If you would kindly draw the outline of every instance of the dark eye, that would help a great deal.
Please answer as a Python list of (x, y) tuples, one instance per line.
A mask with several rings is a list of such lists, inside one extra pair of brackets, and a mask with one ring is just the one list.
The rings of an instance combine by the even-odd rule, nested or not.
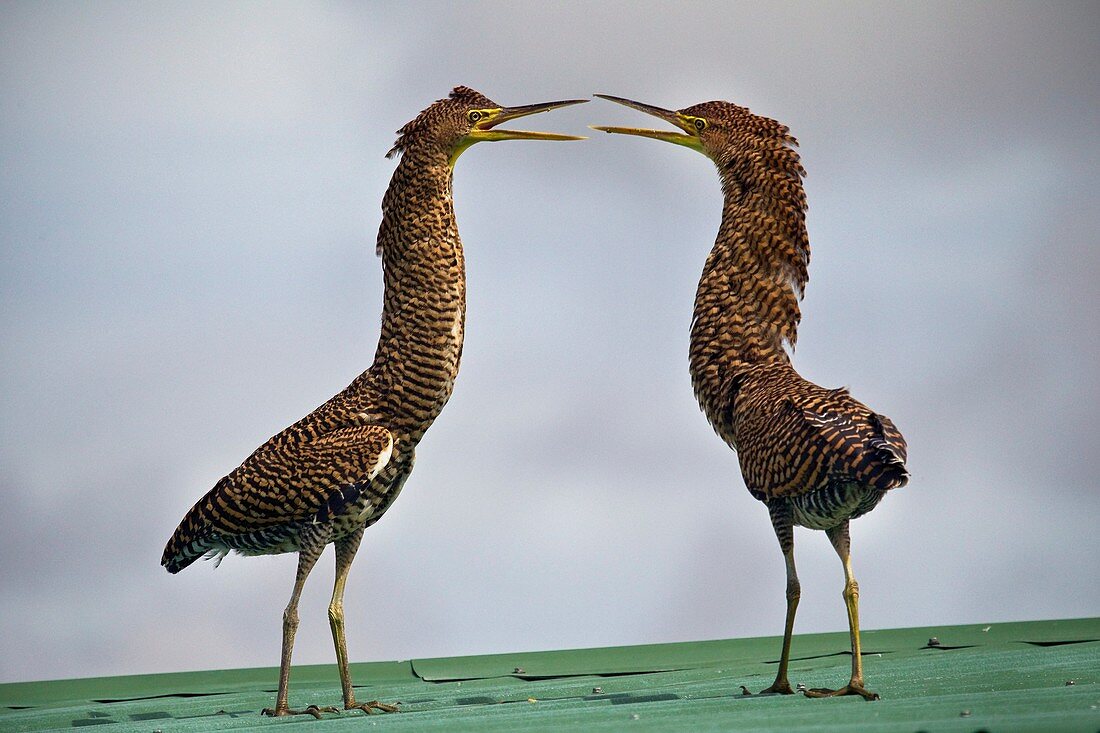
[(696, 118), (694, 121), (694, 125), (697, 130), (701, 131), (705, 128), (707, 124), (705, 120), (701, 118)]
[(470, 122), (475, 123), (479, 121), (482, 117), (482, 113), (477, 110), (473, 110), (468, 113), (468, 118)]

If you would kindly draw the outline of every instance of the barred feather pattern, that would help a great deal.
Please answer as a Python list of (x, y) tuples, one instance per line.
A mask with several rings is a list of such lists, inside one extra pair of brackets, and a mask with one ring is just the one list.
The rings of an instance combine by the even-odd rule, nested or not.
[(791, 501), (796, 524), (815, 529), (828, 529), (865, 514), (876, 506), (888, 490), (904, 486), (909, 479), (905, 464), (907, 448), (903, 437), (888, 417), (876, 413), (842, 389), (825, 389), (802, 378), (787, 364), (760, 365), (744, 373), (734, 405), (733, 423), (740, 465), (747, 488), (754, 497), (766, 502)]
[(826, 389), (804, 379), (793, 369), (788, 352), (795, 345), (800, 317), (799, 303), (807, 282), (810, 251), (805, 216), (804, 170), (794, 147), (797, 143), (784, 125), (727, 102), (708, 102), (680, 112), (708, 120), (707, 130), (700, 136), (721, 177), (724, 200), (722, 223), (714, 246), (707, 258), (697, 292), (690, 342), (690, 368), (697, 399), (716, 432), (738, 453), (744, 480), (753, 496), (769, 504), (777, 527), (788, 521), (815, 529), (831, 529), (873, 509), (888, 490), (906, 485), (906, 442), (890, 419), (869, 409), (843, 389)]
[(720, 174), (724, 199), (722, 221), (716, 241), (707, 258), (697, 290), (691, 331), (690, 366), (696, 395), (721, 436), (729, 442), (731, 435), (722, 431), (707, 408), (723, 403), (737, 374), (747, 366), (764, 362), (790, 362), (786, 349), (795, 345), (800, 317), (799, 301), (808, 279), (810, 249), (805, 218), (806, 200), (802, 182), (804, 171), (795, 148), (797, 142), (784, 125), (727, 102), (709, 102), (684, 109), (682, 113), (706, 118), (710, 124), (708, 134), (717, 137), (717, 147), (708, 151)]
[[(413, 467), (416, 446), (450, 398), (461, 360), (466, 306), (464, 255), (454, 215), (447, 129), (459, 129), (465, 120), (459, 105), (440, 100), (403, 129), (395, 150), (402, 155), (382, 203), (383, 215), (377, 241), (384, 272), (384, 300), (380, 337), (373, 364), (346, 388), (305, 417), (271, 438), (202, 497), (184, 518), (163, 551), (162, 564), (174, 574), (206, 554), (220, 557), (230, 550), (253, 555), (298, 551), (304, 542), (328, 544), (377, 521), (399, 494)], [(472, 90), (457, 88), (451, 98), (461, 103), (475, 94), (483, 107), (497, 106)]]

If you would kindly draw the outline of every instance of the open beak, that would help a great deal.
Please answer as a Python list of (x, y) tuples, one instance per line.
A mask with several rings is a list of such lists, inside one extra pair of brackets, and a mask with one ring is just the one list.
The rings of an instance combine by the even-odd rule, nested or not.
[(544, 112), (563, 107), (587, 102), (589, 100), (565, 100), (502, 108), (486, 116), (472, 127), (468, 135), (471, 144), (476, 142), (508, 140), (544, 140), (567, 141), (587, 139), (583, 137), (545, 132), (540, 132), (506, 129), (494, 129), (498, 125), (510, 120)]
[(594, 96), (633, 108), (666, 121), (684, 131), (684, 133), (678, 132), (629, 127), (607, 126), (589, 126), (593, 129), (611, 133), (631, 135), (646, 137), (682, 145), (703, 152), (702, 143), (692, 124), (678, 112), (615, 96), (600, 94)]

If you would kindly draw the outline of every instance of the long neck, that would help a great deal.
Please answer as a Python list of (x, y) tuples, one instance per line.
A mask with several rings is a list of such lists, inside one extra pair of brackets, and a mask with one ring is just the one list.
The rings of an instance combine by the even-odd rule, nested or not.
[(377, 241), (384, 269), (384, 304), (380, 338), (373, 364), (365, 376), (374, 389), (378, 402), (376, 408), (403, 437), (415, 444), (436, 418), (451, 395), (462, 352), (466, 303), (465, 269), (463, 251), (454, 215), (452, 192), (452, 169), (447, 157), (416, 150), (405, 151), (382, 202), (383, 216)]
[(725, 408), (737, 388), (737, 377), (748, 369), (766, 364), (790, 364), (786, 346), (794, 346), (800, 314), (799, 301), (808, 276), (809, 246), (805, 220), (805, 198), (797, 154), (785, 145), (764, 156), (742, 157), (718, 163), (724, 198), (723, 216), (717, 239), (706, 261), (696, 296), (690, 346), (690, 367), (696, 394), (704, 409), (714, 422), (714, 412)]

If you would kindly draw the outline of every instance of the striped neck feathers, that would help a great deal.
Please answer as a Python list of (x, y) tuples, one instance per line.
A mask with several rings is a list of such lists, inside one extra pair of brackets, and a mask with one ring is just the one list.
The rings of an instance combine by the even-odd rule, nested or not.
[(721, 342), (706, 350), (728, 368), (789, 361), (787, 350), (795, 345), (800, 317), (799, 303), (807, 281), (810, 250), (805, 218), (806, 201), (802, 180), (804, 172), (796, 152), (786, 140), (775, 139), (748, 151), (736, 151), (714, 159), (721, 178), (724, 201), (722, 221), (716, 241), (707, 259), (696, 297), (692, 340)]
[(383, 215), (376, 245), (384, 266), (384, 299), (381, 334), (372, 369), (372, 379), (389, 404), (385, 410), (397, 419), (408, 431), (421, 433), (430, 425), (449, 398), (457, 371), (463, 343), (466, 296), (464, 255), (454, 213), (452, 193), (453, 170), (446, 156), (427, 154), (413, 149), (405, 151), (383, 199)]

